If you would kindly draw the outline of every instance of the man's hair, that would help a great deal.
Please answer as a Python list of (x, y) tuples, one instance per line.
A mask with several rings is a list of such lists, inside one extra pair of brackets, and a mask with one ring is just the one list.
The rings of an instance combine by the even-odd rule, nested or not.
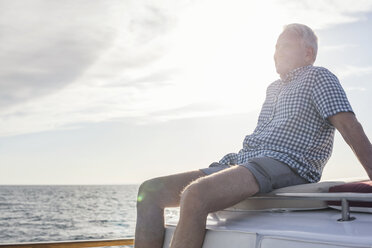
[(284, 25), (283, 32), (284, 32), (288, 31), (296, 33), (302, 40), (305, 46), (311, 47), (312, 48), (314, 52), (314, 56), (313, 60), (315, 61), (317, 55), (318, 45), (318, 39), (313, 30), (309, 27), (305, 25), (296, 23), (292, 23), (294, 24), (289, 24), (285, 26)]

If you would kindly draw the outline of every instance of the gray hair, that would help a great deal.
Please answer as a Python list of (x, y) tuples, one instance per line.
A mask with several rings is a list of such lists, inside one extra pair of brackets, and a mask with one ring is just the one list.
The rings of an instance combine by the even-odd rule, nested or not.
[(292, 23), (294, 24), (289, 24), (285, 26), (284, 25), (283, 32), (288, 31), (293, 32), (299, 36), (302, 40), (305, 46), (311, 47), (312, 48), (314, 52), (314, 56), (313, 60), (315, 61), (317, 55), (318, 45), (318, 39), (313, 30), (309, 27), (305, 25), (296, 23)]

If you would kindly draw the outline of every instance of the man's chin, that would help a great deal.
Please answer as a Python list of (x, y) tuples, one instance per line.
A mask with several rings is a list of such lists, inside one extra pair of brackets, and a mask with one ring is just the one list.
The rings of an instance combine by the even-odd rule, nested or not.
[(277, 67), (276, 71), (282, 80), (285, 78), (288, 72), (288, 70), (285, 70), (278, 68)]
[(286, 74), (286, 70), (281, 69), (283, 68), (277, 67), (276, 68), (276, 72), (281, 76)]

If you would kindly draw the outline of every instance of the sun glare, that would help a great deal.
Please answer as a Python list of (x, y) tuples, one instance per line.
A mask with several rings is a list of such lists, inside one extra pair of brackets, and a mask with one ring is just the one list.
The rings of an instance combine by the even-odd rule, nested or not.
[(266, 9), (265, 15), (261, 16), (265, 6), (242, 1), (238, 4), (219, 2), (213, 2), (213, 9), (208, 1), (203, 1), (184, 12), (172, 36), (172, 41), (170, 45), (170, 53), (164, 58), (163, 63), (170, 64), (181, 70), (173, 84), (182, 92), (182, 96), (178, 96), (177, 100), (180, 104), (193, 102), (210, 104), (222, 110), (221, 114), (246, 112), (259, 109), (264, 99), (265, 89), (267, 85), (277, 78), (274, 67), (273, 56), (276, 39), (282, 28), (275, 11), (269, 14)]

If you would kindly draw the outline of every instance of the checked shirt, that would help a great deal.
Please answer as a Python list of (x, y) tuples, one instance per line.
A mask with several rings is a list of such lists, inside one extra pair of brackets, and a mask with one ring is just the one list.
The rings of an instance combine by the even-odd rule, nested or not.
[(252, 134), (246, 136), (243, 142), (243, 148), (237, 153), (228, 153), (218, 163), (230, 165), (247, 163), (251, 158), (262, 157), (270, 157), (288, 165), (301, 176), (309, 182), (315, 182), (319, 181), (324, 167), (332, 152), (335, 128), (329, 122), (327, 118), (340, 112), (353, 112), (345, 93), (336, 76), (326, 69), (309, 65), (294, 70), (288, 74), (285, 80), (277, 80), (267, 87), (266, 98), (259, 116), (257, 126)]

